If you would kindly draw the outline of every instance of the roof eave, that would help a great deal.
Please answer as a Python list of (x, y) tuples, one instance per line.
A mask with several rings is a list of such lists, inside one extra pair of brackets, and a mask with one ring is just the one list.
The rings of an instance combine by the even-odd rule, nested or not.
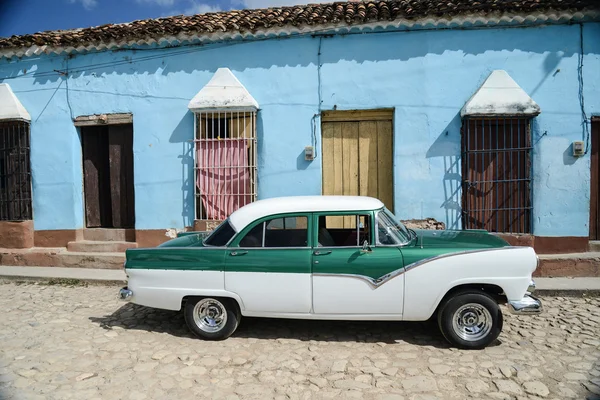
[(82, 44), (78, 46), (52, 46), (48, 45), (0, 49), (0, 58), (23, 57), (37, 56), (43, 54), (66, 54), (113, 50), (125, 48), (178, 46), (184, 43), (196, 44), (234, 40), (242, 40), (284, 37), (300, 35), (323, 34), (341, 34), (355, 32), (372, 32), (394, 30), (414, 30), (447, 29), (458, 28), (462, 29), (504, 26), (532, 26), (544, 24), (564, 24), (577, 22), (600, 21), (600, 10), (566, 11), (548, 10), (544, 12), (532, 13), (492, 15), (486, 16), (475, 14), (469, 14), (447, 18), (443, 17), (427, 17), (413, 20), (401, 18), (391, 21), (386, 20), (357, 25), (343, 22), (318, 25), (291, 26), (261, 29), (252, 32), (226, 31), (207, 33), (179, 34), (175, 36), (145, 37), (115, 41)]

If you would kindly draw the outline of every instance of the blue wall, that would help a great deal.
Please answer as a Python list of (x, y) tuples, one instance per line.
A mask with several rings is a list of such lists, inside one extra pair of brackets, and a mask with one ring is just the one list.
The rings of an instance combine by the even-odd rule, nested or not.
[[(32, 117), (32, 157), (35, 229), (71, 229), (84, 227), (80, 138), (70, 117), (100, 113), (132, 112), (134, 120), (136, 229), (180, 228), (193, 224), (193, 163), (190, 141), (193, 137), (193, 117), (186, 104), (206, 84), (218, 67), (229, 67), (260, 104), (258, 119), (259, 163), (259, 197), (321, 193), (320, 133), (316, 131), (318, 158), (312, 162), (303, 161), (303, 148), (312, 143), (312, 117), (319, 112), (319, 97), (322, 110), (395, 107), (394, 140), (395, 211), (400, 218), (435, 217), (451, 227), (460, 227), (460, 109), (494, 69), (505, 69), (541, 107), (542, 113), (534, 122), (534, 234), (541, 236), (588, 236), (589, 211), (589, 155), (576, 159), (570, 156), (570, 143), (575, 140), (586, 140), (579, 98), (578, 62), (580, 57), (580, 25), (536, 28), (403, 32), (219, 44), (188, 48), (107, 52), (67, 57), (55, 55), (0, 61), (0, 82), (9, 83)], [(600, 24), (585, 24), (584, 29), (584, 89), (586, 115), (600, 114)], [(70, 70), (68, 78), (52, 71)]]

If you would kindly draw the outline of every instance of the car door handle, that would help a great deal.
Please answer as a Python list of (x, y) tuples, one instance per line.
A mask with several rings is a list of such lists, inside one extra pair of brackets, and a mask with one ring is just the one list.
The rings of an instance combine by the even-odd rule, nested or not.
[(316, 256), (323, 255), (327, 255), (332, 253), (332, 251), (315, 251), (313, 254)]
[(232, 256), (239, 256), (244, 255), (248, 253), (248, 251), (233, 251), (229, 254)]

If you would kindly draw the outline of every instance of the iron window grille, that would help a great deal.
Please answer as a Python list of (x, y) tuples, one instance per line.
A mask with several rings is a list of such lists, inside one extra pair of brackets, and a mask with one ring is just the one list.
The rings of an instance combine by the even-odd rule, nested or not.
[(257, 152), (256, 129), (256, 112), (240, 111), (204, 111), (195, 113), (195, 147), (194, 156), (195, 220), (224, 220), (233, 212), (242, 206), (256, 200), (257, 194)]
[(32, 219), (32, 199), (30, 157), (30, 123), (22, 121), (1, 121), (0, 126), (0, 221), (23, 221)]
[(509, 233), (532, 233), (531, 147), (531, 118), (515, 117), (481, 118), (472, 117), (463, 119), (462, 134), (462, 206), (463, 225), (464, 229), (484, 229), (492, 232)]

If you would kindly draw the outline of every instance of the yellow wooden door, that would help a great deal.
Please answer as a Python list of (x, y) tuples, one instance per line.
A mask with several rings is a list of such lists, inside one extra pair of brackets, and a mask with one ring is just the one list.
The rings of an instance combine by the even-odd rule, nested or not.
[[(378, 198), (385, 204), (387, 208), (393, 211), (393, 149), (392, 126), (393, 110), (375, 110), (371, 111), (334, 111), (324, 112), (322, 116), (322, 139), (323, 169), (322, 190), (324, 195), (358, 195)], [(348, 225), (353, 224), (349, 216)]]

